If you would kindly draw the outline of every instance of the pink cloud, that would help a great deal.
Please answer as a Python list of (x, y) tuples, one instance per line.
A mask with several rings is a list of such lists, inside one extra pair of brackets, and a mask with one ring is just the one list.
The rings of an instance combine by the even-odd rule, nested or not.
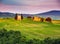
[(34, 5), (22, 6), (10, 5), (0, 4), (0, 11), (6, 12), (10, 12), (19, 13), (39, 13), (48, 11), (53, 10), (60, 10), (60, 7), (56, 4), (52, 3), (54, 4), (46, 4), (45, 3), (38, 5), (36, 5), (32, 6)]

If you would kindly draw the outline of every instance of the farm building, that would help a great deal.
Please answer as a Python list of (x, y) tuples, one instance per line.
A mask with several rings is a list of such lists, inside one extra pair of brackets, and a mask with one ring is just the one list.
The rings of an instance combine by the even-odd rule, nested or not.
[(16, 14), (15, 19), (16, 20), (22, 20), (23, 18), (22, 14)]
[(38, 21), (43, 22), (45, 20), (43, 18), (36, 16), (34, 16), (33, 19), (33, 21)]

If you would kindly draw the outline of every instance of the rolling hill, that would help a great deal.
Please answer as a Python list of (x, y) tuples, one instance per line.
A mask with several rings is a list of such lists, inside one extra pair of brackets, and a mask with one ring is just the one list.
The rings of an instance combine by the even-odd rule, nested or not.
[(0, 12), (0, 17), (14, 17), (16, 15), (14, 13), (6, 12)]
[(55, 20), (60, 20), (60, 11), (56, 10), (51, 10), (53, 11), (44, 12), (44, 13), (35, 14), (36, 16), (45, 17), (43, 18), (50, 17)]
[[(38, 16), (46, 18), (46, 17), (50, 17), (55, 20), (60, 20), (60, 11), (58, 10), (51, 10), (53, 11), (44, 12), (44, 13), (32, 14), (21, 14), (25, 17), (30, 16)], [(14, 17), (16, 15), (14, 13), (6, 12), (0, 12), (0, 17)]]
[(3, 28), (8, 30), (9, 32), (9, 30), (20, 31), (22, 35), (26, 37), (28, 39), (33, 39), (31, 38), (39, 39), (43, 39), (48, 37), (55, 38), (60, 38), (60, 24), (55, 24), (42, 22), (35, 22), (30, 19), (23, 19), (22, 21), (18, 21), (13, 19), (0, 19), (0, 29), (4, 29)]
[(36, 15), (55, 15), (58, 16), (56, 15), (60, 16), (60, 11), (56, 10), (51, 10), (53, 11), (50, 11), (38, 14)]

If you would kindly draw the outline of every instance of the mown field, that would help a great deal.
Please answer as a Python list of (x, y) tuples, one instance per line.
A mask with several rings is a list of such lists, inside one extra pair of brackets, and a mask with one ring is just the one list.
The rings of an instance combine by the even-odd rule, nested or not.
[[(13, 19), (0, 19), (0, 29), (4, 28), (7, 29), (9, 31), (9, 30), (13, 30), (16, 31), (16, 30), (20, 31), (23, 36), (26, 36), (27, 39), (32, 39), (32, 38), (35, 38), (35, 39), (43, 39), (48, 37), (51, 37), (51, 38), (60, 38), (60, 23), (59, 23), (60, 21), (55, 21), (55, 20), (53, 21), (54, 23), (46, 23), (46, 22), (36, 22), (31, 20), (31, 19), (23, 19), (22, 21), (18, 21)], [(58, 22), (58, 23), (55, 23), (55, 22)], [(54, 21), (55, 21), (55, 22)]]

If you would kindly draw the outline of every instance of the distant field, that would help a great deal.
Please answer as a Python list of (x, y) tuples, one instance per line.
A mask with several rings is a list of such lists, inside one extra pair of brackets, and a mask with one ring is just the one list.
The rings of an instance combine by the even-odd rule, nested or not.
[(22, 35), (26, 36), (28, 40), (29, 39), (35, 38), (38, 39), (43, 39), (48, 37), (55, 38), (60, 38), (60, 21), (54, 21), (56, 20), (52, 21), (53, 23), (39, 22), (35, 22), (30, 19), (25, 19), (21, 21), (17, 21), (13, 19), (0, 19), (0, 29), (4, 28), (8, 30), (12, 30), (17, 31), (15, 30), (21, 31)]
[(53, 20), (52, 22), (55, 24), (60, 24), (60, 20)]

